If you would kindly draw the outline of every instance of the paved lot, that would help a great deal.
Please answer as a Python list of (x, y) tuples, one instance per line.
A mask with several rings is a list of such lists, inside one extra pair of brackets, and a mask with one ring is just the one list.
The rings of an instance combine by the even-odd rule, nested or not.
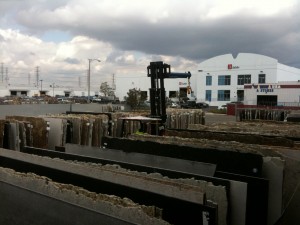
[(236, 122), (237, 120), (236, 116), (232, 116), (224, 114), (218, 114), (206, 112), (205, 117), (205, 125), (209, 125), (213, 123), (217, 123), (232, 122)]
[(12, 105), (0, 105), (0, 119), (4, 119), (6, 115), (13, 115), (17, 116), (21, 115), (26, 116), (36, 116), (48, 114), (57, 114), (66, 113), (66, 111), (70, 111), (70, 110), (74, 111), (95, 112), (101, 112), (104, 105), (100, 104), (93, 103), (89, 104), (71, 104), (73, 105), (67, 104), (34, 104)]

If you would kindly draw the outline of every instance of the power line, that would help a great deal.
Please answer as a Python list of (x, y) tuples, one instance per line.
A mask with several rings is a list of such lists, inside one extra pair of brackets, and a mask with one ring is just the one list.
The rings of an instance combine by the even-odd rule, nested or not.
[(125, 78), (123, 79), (130, 78), (139, 78), (148, 77), (146, 76), (118, 76), (118, 78), (123, 78), (121, 79)]

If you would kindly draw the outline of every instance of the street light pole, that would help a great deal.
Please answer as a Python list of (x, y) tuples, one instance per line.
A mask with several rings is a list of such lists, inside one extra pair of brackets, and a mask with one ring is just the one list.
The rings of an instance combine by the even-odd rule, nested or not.
[(54, 89), (55, 83), (52, 83), (53, 93), (53, 98), (54, 96)]
[(90, 65), (92, 61), (96, 61), (101, 62), (100, 60), (96, 59), (88, 59), (89, 64), (88, 71), (88, 98), (87, 102), (90, 103), (90, 76), (91, 72)]
[(40, 80), (41, 84), (41, 92), (42, 90), (42, 84), (43, 80)]

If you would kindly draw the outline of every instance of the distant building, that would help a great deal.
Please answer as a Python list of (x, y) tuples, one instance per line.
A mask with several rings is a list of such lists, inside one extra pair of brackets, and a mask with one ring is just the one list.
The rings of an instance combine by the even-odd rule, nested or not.
[[(0, 84), (0, 97), (11, 96), (22, 97), (26, 96), (30, 97), (39, 96), (46, 96), (44, 95), (53, 96), (63, 96), (67, 97), (76, 96), (86, 96), (88, 95), (87, 90), (86, 90), (82, 88), (60, 87), (54, 87), (50, 86), (42, 88), (31, 85), (26, 86), (26, 85), (11, 85)], [(91, 91), (91, 96), (98, 96), (99, 92), (100, 91)]]
[[(230, 102), (244, 102), (244, 104), (253, 104), (259, 102), (275, 101), (279, 102), (282, 101), (291, 102), (295, 101), (294, 96), (290, 96), (293, 92), (289, 94), (285, 94), (281, 91), (278, 92), (277, 87), (282, 86), (277, 82), (284, 81), (296, 81), (300, 80), (300, 69), (291, 67), (278, 63), (278, 60), (273, 58), (262, 55), (247, 53), (239, 53), (235, 59), (231, 54), (220, 55), (204, 61), (199, 64), (198, 75), (194, 74), (196, 77), (196, 93), (197, 101), (204, 101), (208, 103), (212, 106), (217, 106), (219, 107)], [(268, 92), (264, 91), (260, 92), (260, 90), (268, 90), (269, 85), (271, 90), (276, 92)], [(249, 87), (258, 87), (259, 91), (255, 90), (255, 96), (253, 90)], [(278, 96), (269, 98), (272, 93)], [(284, 89), (287, 91), (292, 91), (292, 89)], [(300, 94), (297, 98), (298, 103)]]

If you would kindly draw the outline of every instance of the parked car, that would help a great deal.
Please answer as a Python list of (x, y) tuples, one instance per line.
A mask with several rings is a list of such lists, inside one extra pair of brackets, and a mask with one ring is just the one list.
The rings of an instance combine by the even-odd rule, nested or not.
[(204, 102), (198, 102), (198, 103), (195, 101), (188, 101), (186, 102), (181, 104), (181, 108), (188, 108), (186, 109), (190, 108), (199, 109), (208, 108), (209, 106), (210, 105)]
[(209, 108), (209, 104), (204, 102), (199, 102), (195, 104), (198, 106), (196, 107), (201, 108)]
[(61, 98), (57, 98), (58, 103), (65, 104), (71, 103), (71, 100), (66, 97), (59, 97)]
[(179, 108), (179, 105), (175, 102), (171, 102), (169, 105), (170, 108)]
[(222, 105), (217, 108), (220, 110), (227, 110), (227, 105)]

